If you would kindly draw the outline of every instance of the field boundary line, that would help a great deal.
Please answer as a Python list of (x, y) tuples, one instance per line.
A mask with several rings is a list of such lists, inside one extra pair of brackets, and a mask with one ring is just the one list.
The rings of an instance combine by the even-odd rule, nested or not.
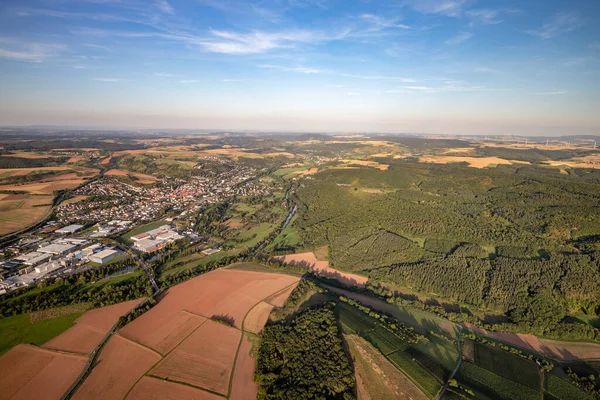
[(157, 351), (147, 346), (130, 339), (122, 335), (121, 335), (117, 332), (116, 331), (113, 335), (113, 336), (121, 338), (133, 344), (134, 345), (150, 351), (158, 355), (162, 358), (163, 356)]
[(175, 346), (168, 352), (164, 356), (157, 352), (161, 357), (158, 361), (148, 368), (144, 374), (130, 387), (126, 394), (124, 398), (127, 398), (128, 395), (144, 376), (148, 376), (157, 379), (159, 378), (164, 380), (165, 379), (151, 375), (151, 371), (170, 354), (184, 341), (190, 336), (206, 322), (205, 320), (188, 335), (184, 338)]
[(186, 382), (178, 381), (179, 380), (166, 379), (156, 376), (149, 374), (147, 375), (143, 375), (153, 379), (160, 380), (177, 384), (190, 387), (196, 389), (227, 399), (229, 397), (217, 392), (216, 392), (197, 386), (190, 384)]
[(240, 349), (243, 341), (246, 334), (252, 332), (245, 332), (244, 327), (245, 321), (248, 315), (256, 306), (262, 302), (266, 303), (266, 299), (267, 299), (275, 294), (287, 289), (293, 285), (297, 285), (299, 283), (299, 279), (298, 281), (286, 286), (280, 290), (265, 297), (253, 305), (247, 312), (244, 316), (241, 324), (242, 330), (241, 328), (242, 335), (239, 342), (234, 359), (232, 370), (229, 380), (228, 391), (226, 398), (228, 399), (232, 391), (233, 379), (235, 372), (237, 364)]

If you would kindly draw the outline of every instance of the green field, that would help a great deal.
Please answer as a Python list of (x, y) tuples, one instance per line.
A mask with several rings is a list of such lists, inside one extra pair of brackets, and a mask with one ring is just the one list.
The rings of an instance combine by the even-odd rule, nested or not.
[(416, 345), (411, 345), (381, 325), (374, 319), (354, 307), (339, 303), (336, 310), (344, 331), (348, 333), (355, 333), (367, 340), (381, 352), (398, 368), (432, 398), (442, 389), (442, 381), (447, 373), (445, 368), (434, 359), (418, 349)]
[(546, 390), (549, 394), (558, 399), (563, 400), (593, 400), (594, 397), (580, 390), (576, 387), (568, 382), (560, 378), (553, 374), (546, 374)]
[(490, 346), (477, 342), (473, 342), (474, 350), (474, 363), (478, 366), (509, 380), (530, 387), (535, 390), (540, 389), (540, 381), (541, 377), (539, 369), (535, 362), (512, 354), (509, 352), (496, 347)]
[(83, 314), (83, 311), (65, 315), (63, 315), (52, 319), (31, 323), (29, 313), (19, 315), (0, 319), (0, 354), (4, 353), (17, 344), (26, 343), (41, 345), (73, 326), (73, 321)]
[(475, 391), (481, 393), (490, 399), (511, 400), (542, 400), (542, 394), (540, 390), (535, 390), (499, 376), (487, 370), (466, 361), (462, 363), (456, 378), (460, 386), (471, 388)]

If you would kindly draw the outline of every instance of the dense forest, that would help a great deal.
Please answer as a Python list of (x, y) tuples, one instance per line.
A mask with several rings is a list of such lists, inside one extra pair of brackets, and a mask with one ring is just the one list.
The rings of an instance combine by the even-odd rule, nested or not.
[(258, 399), (268, 400), (273, 399), (355, 399), (353, 392), (356, 384), (353, 370), (345, 350), (332, 305), (328, 305), (306, 310), (295, 315), (291, 321), (282, 321), (265, 326), (260, 341), (255, 378), (259, 385)]
[(500, 311), (506, 315), (508, 323), (521, 326), (521, 330), (542, 333), (565, 328), (556, 325), (570, 315), (596, 316), (600, 309), (600, 172), (593, 170), (572, 170), (566, 175), (553, 168), (529, 166), (503, 166), (487, 169), (470, 168), (460, 165), (432, 165), (403, 160), (385, 160), (391, 164), (389, 170), (383, 171), (368, 168), (327, 170), (306, 181), (296, 192), (301, 211), (294, 225), (306, 249), (329, 245), (331, 263), (336, 269), (360, 272), (379, 282), (395, 287), (403, 287), (482, 309)]

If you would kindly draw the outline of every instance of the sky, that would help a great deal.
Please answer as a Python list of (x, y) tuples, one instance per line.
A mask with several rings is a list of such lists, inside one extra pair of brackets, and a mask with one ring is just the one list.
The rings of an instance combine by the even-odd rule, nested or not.
[(0, 0), (0, 125), (68, 125), (94, 127), (344, 132), (522, 135), (600, 134), (600, 0), (204, 0)]

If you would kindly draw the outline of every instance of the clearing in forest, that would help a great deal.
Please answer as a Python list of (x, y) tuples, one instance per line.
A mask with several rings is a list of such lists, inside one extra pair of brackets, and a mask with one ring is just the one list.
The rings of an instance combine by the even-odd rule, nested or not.
[(336, 279), (342, 283), (360, 287), (364, 287), (368, 279), (367, 277), (355, 274), (348, 273), (336, 270), (330, 267), (328, 261), (318, 261), (313, 252), (305, 252), (307, 253), (290, 254), (276, 257), (274, 258), (286, 264), (301, 266), (307, 267), (322, 276)]

